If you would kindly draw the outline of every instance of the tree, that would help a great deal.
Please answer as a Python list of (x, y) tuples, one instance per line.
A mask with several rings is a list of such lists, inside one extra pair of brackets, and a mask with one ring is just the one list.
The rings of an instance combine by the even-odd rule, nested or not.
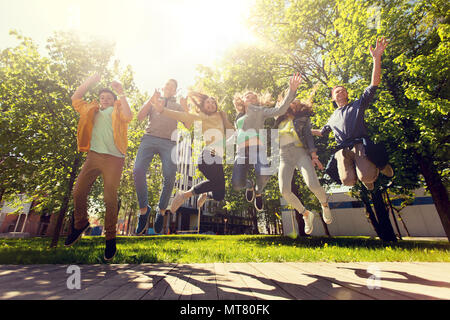
[[(449, 184), (448, 177), (448, 160), (449, 132), (448, 114), (450, 107), (448, 84), (449, 76), (449, 47), (450, 27), (449, 4), (445, 1), (400, 1), (376, 2), (359, 2), (359, 6), (353, 6), (354, 1), (337, 1), (337, 6), (345, 9), (347, 16), (341, 16), (341, 20), (336, 21), (336, 29), (340, 31), (340, 47), (345, 51), (353, 49), (357, 52), (364, 49), (377, 35), (386, 35), (391, 41), (383, 65), (384, 75), (380, 93), (373, 112), (369, 113), (368, 121), (378, 132), (375, 138), (385, 143), (390, 151), (396, 172), (393, 182), (398, 189), (410, 190), (412, 186), (424, 184), (430, 192), (448, 238), (450, 239), (450, 213), (447, 189)], [(369, 6), (376, 3), (380, 21), (379, 29), (368, 29), (364, 21), (370, 14)], [(366, 77), (369, 71), (361, 59), (355, 62), (351, 70), (352, 77)], [(347, 56), (341, 60), (352, 61), (356, 58)], [(355, 22), (350, 17), (362, 17)]]
[[(70, 98), (75, 89), (90, 73), (98, 72), (103, 75), (103, 86), (107, 86), (114, 76), (118, 76), (118, 62), (114, 63), (112, 68), (108, 68), (114, 49), (113, 44), (96, 39), (81, 40), (76, 34), (61, 32), (56, 33), (47, 42), (48, 57), (42, 56), (31, 38), (24, 37), (16, 32), (10, 33), (22, 42), (17, 46), (3, 50), (0, 57), (0, 69), (1, 85), (0, 96), (2, 112), (1, 120), (2, 130), (0, 134), (1, 176), (2, 189), (7, 194), (22, 192), (40, 200), (37, 210), (47, 208), (59, 209), (58, 218), (51, 245), (53, 248), (57, 244), (63, 220), (72, 206), (71, 196), (76, 177), (85, 157), (77, 151), (76, 137), (78, 116), (72, 107)], [(131, 82), (124, 82), (125, 91), (134, 90)]]
[[(282, 50), (290, 62), (301, 62), (297, 70), (305, 74), (312, 84), (317, 83), (324, 85), (309, 90), (315, 90), (316, 117), (314, 121), (317, 126), (323, 125), (332, 111), (327, 89), (337, 84), (345, 84), (352, 99), (361, 93), (370, 80), (371, 66), (367, 48), (379, 36), (383, 35), (391, 39), (383, 64), (384, 75), (374, 107), (366, 113), (371, 137), (377, 142), (384, 142), (396, 171), (391, 191), (401, 194), (426, 184), (432, 195), (447, 234), (449, 229), (448, 195), (445, 189), (448, 184), (448, 148), (448, 61), (448, 3), (444, 1), (335, 1), (273, 1), (259, 0), (251, 19), (252, 25), (266, 39)], [(376, 203), (374, 209), (377, 214), (386, 217), (387, 213), (381, 203)], [(371, 195), (373, 203), (383, 200), (375, 193)], [(387, 184), (382, 178), (376, 187), (381, 188)], [(373, 27), (373, 19), (380, 25)], [(420, 77), (426, 73), (425, 81)]]

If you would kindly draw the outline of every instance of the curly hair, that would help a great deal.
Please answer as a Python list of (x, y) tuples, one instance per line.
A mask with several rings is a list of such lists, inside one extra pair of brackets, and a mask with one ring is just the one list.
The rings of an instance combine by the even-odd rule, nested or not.
[(209, 98), (211, 98), (214, 102), (216, 106), (216, 113), (218, 110), (218, 104), (215, 98), (198, 92), (192, 91), (188, 93), (188, 97), (192, 100), (196, 107), (196, 112), (198, 113), (202, 112), (206, 114), (208, 114), (205, 109), (204, 107), (205, 101)]
[(274, 102), (270, 93), (268, 92), (257, 93), (253, 91), (246, 90), (246, 91), (236, 93), (233, 98), (233, 103), (237, 112), (242, 112), (243, 109), (239, 110), (238, 107), (242, 108), (244, 105), (244, 99), (247, 95), (251, 94), (256, 96), (257, 100), (257, 104), (261, 106), (270, 106), (274, 105)]

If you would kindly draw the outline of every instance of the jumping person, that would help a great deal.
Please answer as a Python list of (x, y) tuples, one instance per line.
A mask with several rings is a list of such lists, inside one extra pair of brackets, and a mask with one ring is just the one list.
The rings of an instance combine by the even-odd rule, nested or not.
[[(267, 157), (267, 149), (262, 137), (259, 136), (259, 130), (263, 128), (266, 119), (282, 115), (286, 112), (290, 104), (294, 99), (298, 88), (302, 80), (300, 75), (296, 74), (289, 80), (289, 91), (281, 105), (271, 108), (260, 105), (265, 103), (253, 92), (247, 92), (242, 96), (235, 96), (234, 101), (235, 108), (238, 113), (235, 123), (237, 131), (237, 154), (235, 159), (232, 177), (232, 183), (234, 190), (240, 190), (246, 187), (246, 198), (248, 202), (254, 202), (255, 209), (260, 213), (263, 209), (263, 203), (262, 192), (272, 174), (269, 168)], [(255, 167), (256, 184), (247, 179), (247, 175), (251, 165)]]
[[(182, 121), (189, 126), (196, 121), (201, 121), (202, 127), (202, 131), (205, 141), (205, 146), (202, 151), (199, 161), (198, 168), (203, 174), (207, 180), (196, 185), (186, 192), (179, 192), (173, 200), (171, 206), (171, 212), (175, 213), (184, 201), (195, 195), (199, 195), (197, 206), (199, 209), (209, 197), (217, 201), (223, 200), (225, 195), (225, 182), (223, 166), (224, 151), (224, 147), (226, 135), (226, 129), (235, 129), (228, 120), (225, 112), (218, 110), (218, 106), (216, 100), (212, 97), (196, 92), (190, 92), (188, 96), (194, 103), (196, 107), (196, 113), (181, 112), (165, 109), (160, 102), (156, 108), (161, 114), (179, 121)], [(185, 109), (189, 108), (185, 105)]]
[(311, 130), (311, 125), (312, 105), (300, 101), (296, 99), (291, 103), (287, 112), (276, 120), (274, 127), (279, 129), (280, 151), (279, 182), (280, 192), (287, 202), (297, 210), (302, 215), (305, 222), (305, 234), (311, 234), (313, 230), (313, 224), (314, 214), (305, 208), (301, 201), (292, 191), (291, 184), (295, 168), (299, 169), (307, 186), (315, 195), (321, 203), (324, 221), (329, 225), (332, 221), (332, 215), (327, 200), (327, 196), (324, 189), (320, 184), (316, 173), (314, 167), (324, 170), (318, 158)]
[(112, 82), (111, 87), (118, 93), (120, 100), (118, 100), (114, 92), (108, 89), (102, 89), (99, 93), (99, 103), (95, 101), (88, 103), (82, 99), (89, 87), (100, 81), (100, 75), (95, 74), (78, 87), (72, 97), (72, 105), (80, 115), (77, 135), (78, 151), (87, 152), (87, 156), (76, 182), (73, 193), (74, 201), (74, 217), (71, 231), (65, 242), (65, 246), (70, 246), (76, 243), (89, 226), (87, 207), (87, 198), (93, 184), (99, 175), (103, 176), (104, 190), (104, 199), (106, 207), (105, 224), (105, 232), (106, 246), (104, 256), (105, 260), (110, 260), (116, 255), (116, 229), (118, 214), (118, 199), (117, 192), (120, 182), (128, 142), (127, 135), (128, 124), (132, 119), (133, 115), (126, 99), (122, 85), (117, 82)]
[[(156, 233), (162, 232), (164, 217), (174, 185), (177, 167), (175, 162), (171, 158), (172, 150), (176, 145), (176, 141), (172, 141), (172, 135), (177, 126), (177, 121), (159, 113), (154, 107), (156, 103), (156, 94), (142, 107), (138, 114), (138, 121), (142, 121), (148, 117), (148, 123), (144, 136), (142, 137), (135, 161), (133, 173), (135, 186), (140, 210), (139, 222), (136, 231), (136, 235), (142, 235), (147, 231), (151, 209), (148, 203), (148, 189), (146, 176), (150, 163), (155, 155), (159, 154), (162, 163), (163, 181), (163, 185), (156, 214), (154, 225), (154, 229)], [(184, 111), (183, 107), (176, 102), (177, 81), (173, 79), (168, 80), (163, 89), (163, 93), (162, 102), (167, 109), (178, 111)], [(161, 98), (159, 93), (158, 99)]]
[[(368, 190), (373, 190), (375, 181), (380, 171), (375, 164), (368, 158), (365, 146), (363, 145), (368, 138), (368, 133), (364, 121), (364, 114), (373, 99), (375, 93), (381, 80), (381, 57), (387, 45), (387, 41), (383, 38), (377, 39), (376, 48), (369, 47), (370, 54), (373, 58), (373, 67), (371, 85), (366, 88), (360, 99), (349, 103), (347, 90), (341, 85), (334, 87), (331, 92), (333, 102), (337, 107), (325, 126), (320, 130), (312, 130), (312, 134), (320, 136), (327, 135), (332, 131), (338, 144), (337, 151), (335, 154), (340, 179), (345, 186), (354, 186), (358, 178), (365, 185)], [(391, 165), (387, 164), (380, 170), (385, 175), (391, 178), (394, 174)]]

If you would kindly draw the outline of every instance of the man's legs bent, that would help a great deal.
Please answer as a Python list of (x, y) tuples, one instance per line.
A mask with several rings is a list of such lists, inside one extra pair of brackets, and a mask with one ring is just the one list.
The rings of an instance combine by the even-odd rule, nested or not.
[(358, 178), (369, 190), (373, 189), (373, 184), (376, 180), (378, 178), (379, 170), (368, 158), (365, 153), (365, 149), (362, 144), (358, 144), (354, 146), (353, 151), (355, 154), (355, 159), (356, 173)]
[(343, 184), (347, 186), (354, 186), (357, 180), (357, 177), (355, 169), (354, 158), (354, 153), (346, 148), (337, 151), (335, 156), (337, 163), (339, 176)]

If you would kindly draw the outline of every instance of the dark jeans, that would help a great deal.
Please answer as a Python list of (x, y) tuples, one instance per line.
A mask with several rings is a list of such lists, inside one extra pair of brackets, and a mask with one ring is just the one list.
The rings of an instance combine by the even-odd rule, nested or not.
[(255, 170), (256, 181), (255, 186), (255, 192), (260, 195), (273, 174), (272, 170), (270, 167), (267, 157), (267, 150), (265, 146), (258, 146), (254, 145), (252, 146), (248, 146), (244, 148), (238, 148), (234, 164), (232, 176), (232, 183), (233, 189), (237, 191), (246, 188), (252, 188), (252, 182), (246, 178), (252, 165)]
[[(212, 156), (209, 150), (203, 150), (202, 155), (199, 161), (198, 167), (200, 171), (205, 176), (207, 180), (196, 185), (193, 190), (195, 194), (199, 195), (200, 194), (210, 192), (213, 199), (217, 201), (223, 200), (225, 196), (225, 181), (222, 160), (222, 158), (218, 156)], [(212, 158), (215, 161), (211, 161)]]

